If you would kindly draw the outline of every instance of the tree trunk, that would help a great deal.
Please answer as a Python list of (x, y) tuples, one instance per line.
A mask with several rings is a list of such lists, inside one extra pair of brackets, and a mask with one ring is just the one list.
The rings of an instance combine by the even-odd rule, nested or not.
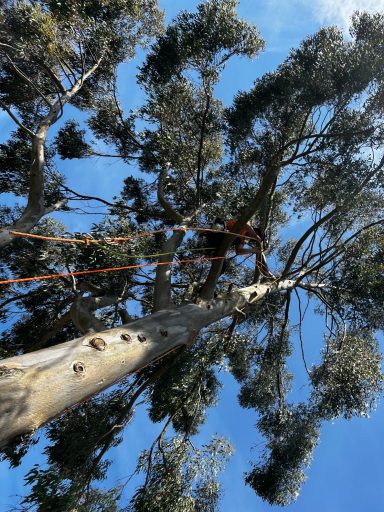
[(68, 408), (88, 399), (128, 375), (139, 370), (179, 346), (192, 343), (202, 328), (234, 313), (237, 308), (242, 308), (250, 302), (258, 301), (271, 292), (295, 287), (295, 281), (286, 280), (279, 282), (256, 284), (233, 292), (229, 295), (208, 301), (160, 311), (124, 326), (86, 335), (80, 338), (51, 347), (0, 361), (0, 446), (4, 446), (19, 435), (32, 433), (42, 425), (61, 414)]
[(85, 80), (96, 71), (100, 64), (103, 57), (101, 57), (88, 71), (83, 73), (69, 91), (63, 88), (64, 94), (57, 99), (54, 103), (50, 105), (49, 113), (40, 121), (38, 130), (34, 133), (28, 131), (32, 138), (31, 157), (30, 180), (27, 205), (23, 212), (22, 216), (13, 224), (0, 229), (0, 249), (5, 247), (13, 241), (15, 237), (9, 231), (30, 232), (46, 214), (50, 213), (61, 207), (65, 201), (59, 201), (56, 205), (46, 208), (44, 200), (45, 191), (44, 189), (45, 145), (48, 129), (60, 119), (64, 105), (70, 101), (78, 92), (82, 87)]

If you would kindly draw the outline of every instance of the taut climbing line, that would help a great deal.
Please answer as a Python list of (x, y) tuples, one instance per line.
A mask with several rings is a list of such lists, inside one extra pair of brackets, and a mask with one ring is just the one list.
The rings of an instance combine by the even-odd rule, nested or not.
[(216, 257), (206, 257), (174, 261), (145, 263), (126, 266), (100, 269), (95, 269), (56, 274), (40, 276), (21, 278), (12, 279), (0, 281), (0, 285), (10, 284), (11, 283), (26, 282), (51, 279), (62, 277), (65, 277), (99, 273), (126, 270), (136, 268), (164, 265), (171, 265), (185, 263), (192, 263), (200, 261), (210, 261), (220, 259), (225, 259), (225, 256), (218, 256)]
[(96, 239), (86, 236), (82, 238), (74, 238), (54, 237), (21, 232), (11, 230), (9, 231), (10, 235), (36, 239), (68, 243), (79, 243), (87, 245), (96, 244), (118, 244), (138, 238), (142, 238), (170, 231), (187, 231), (206, 232), (219, 233), (228, 235), (232, 235), (246, 239), (253, 240), (259, 242), (260, 240), (254, 237), (223, 230), (216, 230), (209, 228), (179, 227), (175, 228), (168, 228), (140, 233), (124, 237), (116, 237), (112, 238)]

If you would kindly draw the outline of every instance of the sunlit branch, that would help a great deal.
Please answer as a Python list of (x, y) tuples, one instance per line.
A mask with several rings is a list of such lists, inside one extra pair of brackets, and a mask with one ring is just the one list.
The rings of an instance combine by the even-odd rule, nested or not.
[(198, 199), (197, 204), (200, 205), (201, 199), (201, 188), (203, 181), (202, 174), (203, 170), (202, 161), (202, 156), (206, 129), (207, 117), (209, 112), (211, 99), (211, 95), (208, 93), (206, 97), (206, 103), (201, 125), (197, 160), (197, 171), (196, 190), (196, 194)]
[(299, 336), (301, 351), (302, 358), (306, 372), (311, 380), (311, 377), (307, 364), (305, 356), (303, 339), (302, 334), (302, 325), (304, 317), (301, 306), (301, 299), (297, 290), (294, 287), (294, 291), (296, 295), (298, 301), (299, 315)]
[(289, 272), (302, 246), (309, 236), (320, 228), (323, 224), (329, 220), (336, 214), (340, 211), (340, 207), (337, 207), (332, 210), (326, 215), (313, 224), (310, 228), (308, 228), (295, 245), (288, 259), (285, 267), (282, 273), (282, 276), (286, 276)]

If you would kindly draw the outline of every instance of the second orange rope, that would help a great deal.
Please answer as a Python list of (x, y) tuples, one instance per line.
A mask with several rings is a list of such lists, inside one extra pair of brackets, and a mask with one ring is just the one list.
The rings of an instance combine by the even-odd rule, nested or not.
[(189, 259), (174, 261), (161, 262), (157, 262), (138, 264), (119, 267), (106, 268), (102, 269), (95, 269), (56, 274), (39, 276), (23, 278), (19, 278), (0, 281), (0, 285), (3, 285), (13, 283), (27, 282), (34, 281), (52, 279), (62, 277), (67, 277), (81, 275), (100, 273), (104, 272), (119, 271), (131, 269), (136, 268), (156, 266), (163, 265), (172, 265), (182, 263), (190, 263), (200, 261), (210, 261), (220, 259), (224, 259), (225, 257), (220, 256), (214, 257)]

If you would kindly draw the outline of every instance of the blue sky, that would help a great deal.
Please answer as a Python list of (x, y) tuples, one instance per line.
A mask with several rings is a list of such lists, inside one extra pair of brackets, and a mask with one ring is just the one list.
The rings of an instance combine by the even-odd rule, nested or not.
[[(363, 512), (383, 512), (384, 488), (382, 484), (384, 473), (384, 446), (381, 442), (384, 423), (384, 409), (379, 406), (370, 419), (355, 419), (349, 422), (339, 421), (324, 426), (320, 443), (301, 495), (297, 502), (286, 509), (290, 512)], [(295, 46), (306, 36), (316, 31), (323, 24), (338, 24), (347, 33), (349, 16), (357, 9), (384, 9), (384, 0), (314, 0), (310, 3), (303, 0), (240, 0), (238, 10), (241, 16), (257, 24), (266, 43), (266, 49), (256, 61), (236, 59), (228, 65), (217, 93), (227, 105), (236, 91), (249, 89), (255, 79), (263, 73), (272, 70), (285, 58), (290, 48)], [(248, 468), (252, 454), (251, 447), (262, 441), (254, 427), (257, 419), (252, 411), (241, 410), (236, 404), (237, 384), (227, 375), (223, 375), (224, 386), (220, 405), (210, 411), (208, 420), (198, 440), (207, 441), (214, 432), (227, 436), (237, 449), (222, 480), (225, 488), (221, 512), (272, 511), (276, 509), (262, 502), (243, 482), (243, 474)], [(79, 192), (96, 194), (109, 199), (118, 191), (127, 171), (114, 161), (95, 160), (90, 163), (63, 162), (62, 169), (67, 173), (69, 186), (74, 186)], [(160, 425), (151, 426), (146, 420), (145, 414), (141, 411), (127, 431), (123, 443), (113, 451), (114, 463), (106, 483), (110, 485), (129, 475), (135, 463), (137, 450), (150, 442), (160, 429)], [(15, 502), (14, 494), (23, 494), (22, 479), (23, 472), (39, 459), (41, 445), (37, 445), (26, 458), (22, 468), (10, 472), (4, 464), (0, 465), (0, 512), (7, 511), (7, 505)], [(311, 312), (304, 323), (304, 336), (309, 364), (315, 359), (321, 339), (321, 320)], [(120, 74), (120, 93), (128, 108), (138, 104), (141, 97), (134, 85), (136, 72), (132, 63), (123, 67)], [(166, 10), (168, 21), (181, 9), (193, 10), (198, 2), (194, 0), (160, 0), (160, 5)], [(58, 217), (66, 223), (71, 230), (87, 230), (90, 220), (87, 216), (69, 217), (62, 214)], [(1, 134), (13, 127), (4, 114), (0, 113)], [(301, 375), (303, 371), (301, 359), (294, 356), (291, 362), (292, 369)], [(134, 480), (126, 492), (131, 491), (135, 484)]]

